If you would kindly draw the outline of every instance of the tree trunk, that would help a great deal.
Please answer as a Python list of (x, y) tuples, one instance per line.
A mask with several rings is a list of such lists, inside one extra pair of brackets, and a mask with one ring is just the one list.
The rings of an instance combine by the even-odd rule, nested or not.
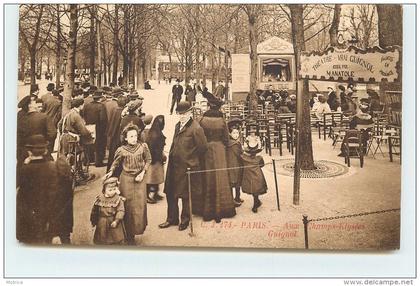
[(96, 26), (97, 32), (96, 30), (97, 36), (97, 57), (98, 55), (97, 62), (97, 86), (100, 87), (102, 86), (102, 78), (103, 70), (102, 66), (103, 62), (102, 57), (101, 38), (101, 34), (100, 23), (98, 19), (96, 21)]
[(224, 59), (225, 77), (225, 97), (228, 101), (230, 99), (229, 96), (229, 61), (227, 48), (228, 42), (228, 35), (226, 34), (225, 40), (225, 44), (224, 48), (225, 50)]
[(95, 28), (95, 10), (94, 12), (95, 7), (93, 6), (92, 5), (90, 12), (90, 53), (89, 55), (90, 59), (89, 64), (90, 62), (89, 68), (90, 66), (90, 84), (93, 85), (95, 84), (95, 49), (96, 45)]
[(138, 48), (138, 57), (137, 74), (138, 88), (140, 89), (144, 89), (145, 74), (145, 62), (143, 54), (140, 48)]
[[(299, 162), (298, 163), (301, 169), (306, 170), (310, 170), (315, 169), (313, 157), (310, 117), (310, 108), (309, 103), (310, 99), (309, 92), (309, 85), (308, 80), (296, 80), (297, 100), (297, 129), (299, 138), (298, 141), (299, 143), (297, 153), (299, 154), (298, 158)], [(295, 55), (295, 78), (298, 79), (301, 66), (300, 59), (302, 51), (305, 51), (304, 29), (303, 14), (303, 5), (293, 4), (289, 6), (291, 12), (292, 32), (292, 38)]]
[(55, 78), (55, 84), (58, 90), (61, 80), (61, 31), (60, 12), (60, 5), (57, 5), (57, 41), (55, 51)]
[(248, 12), (248, 30), (249, 34), (250, 52), (251, 65), (250, 80), (250, 98), (249, 107), (251, 111), (255, 111), (257, 108), (257, 97), (256, 93), (257, 87), (257, 79), (258, 63), (257, 50), (258, 38), (256, 24), (256, 13), (255, 9), (257, 9), (255, 6), (249, 5)]
[(133, 37), (130, 34), (129, 39), (128, 58), (128, 66), (129, 70), (128, 79), (128, 83), (133, 83), (136, 87), (137, 85), (137, 83), (135, 83), (135, 78), (134, 80), (135, 74), (135, 52), (133, 40), (134, 41)]
[(66, 79), (64, 88), (63, 103), (62, 116), (66, 115), (69, 111), (71, 107), (71, 102), (74, 85), (75, 70), (76, 56), (77, 30), (78, 24), (78, 4), (70, 4), (70, 28), (68, 42), (69, 43), (67, 55), (66, 75)]
[(128, 12), (126, 7), (124, 10), (124, 41), (123, 60), (123, 84), (127, 86), (128, 84), (128, 80), (129, 62), (128, 56), (129, 42), (129, 17)]
[(335, 4), (334, 7), (334, 13), (332, 22), (329, 30), (330, 44), (332, 46), (336, 46), (338, 43), (338, 29), (340, 24), (341, 4)]
[[(402, 7), (399, 5), (377, 4), (376, 6), (378, 14), (378, 24), (379, 46), (383, 48), (395, 45), (402, 47)], [(395, 82), (380, 82), (380, 94), (381, 98), (385, 97), (385, 91), (402, 91), (402, 66), (401, 63), (398, 67), (398, 80)], [(400, 51), (400, 63), (402, 58), (402, 48)]]
[(169, 76), (172, 77), (173, 66), (172, 65), (172, 56), (170, 52), (168, 50), (169, 65)]
[(402, 46), (402, 38), (403, 34), (402, 27), (402, 9), (401, 5), (395, 4), (377, 4), (376, 6), (378, 14), (378, 23), (379, 45), (382, 49), (383, 48), (394, 45)]
[(118, 46), (119, 28), (119, 24), (118, 13), (119, 5), (115, 3), (115, 8), (114, 25), (114, 29), (113, 48), (113, 65), (112, 78), (112, 82), (116, 85), (118, 81)]
[(30, 66), (31, 84), (36, 84), (36, 49), (32, 49), (30, 52)]
[(203, 88), (206, 87), (207, 74), (206, 57), (205, 53), (203, 52), (202, 69), (202, 76)]
[[(211, 80), (212, 86), (212, 93), (214, 93), (216, 88), (216, 69), (215, 65), (216, 55), (215, 47), (213, 46), (212, 45), (211, 54), (211, 74), (212, 76)], [(215, 41), (213, 38), (212, 43), (215, 43)]]
[(201, 47), (200, 32), (199, 34), (200, 24), (199, 26), (200, 5), (196, 5), (195, 8), (195, 19), (196, 23), (195, 27), (196, 33), (196, 37), (195, 41), (196, 41), (195, 61), (195, 79), (197, 84), (199, 83), (201, 78), (202, 78), (201, 71), (200, 59)]
[(21, 73), (22, 77), (21, 80), (24, 81), (25, 75), (25, 68), (26, 58), (27, 57), (23, 56), (22, 55), (20, 64), (21, 68)]

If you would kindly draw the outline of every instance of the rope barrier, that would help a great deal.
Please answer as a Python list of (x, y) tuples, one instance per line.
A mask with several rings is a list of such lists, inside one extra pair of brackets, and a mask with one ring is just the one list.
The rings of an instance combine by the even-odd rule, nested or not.
[(230, 170), (241, 169), (257, 167), (263, 167), (267, 165), (272, 164), (271, 161), (270, 163), (266, 163), (263, 165), (257, 164), (255, 165), (251, 165), (236, 167), (222, 168), (214, 169), (200, 170), (192, 171), (188, 171), (186, 172), (192, 174), (199, 173), (203, 173), (210, 172), (221, 171)]

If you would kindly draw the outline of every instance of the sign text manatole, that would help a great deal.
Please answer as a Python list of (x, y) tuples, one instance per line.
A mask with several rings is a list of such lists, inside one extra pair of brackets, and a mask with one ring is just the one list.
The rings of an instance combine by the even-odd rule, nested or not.
[(387, 51), (376, 48), (370, 49), (370, 51), (362, 51), (352, 47), (348, 49), (329, 48), (326, 52), (321, 54), (313, 53), (301, 56), (301, 65), (300, 78), (335, 80), (350, 80), (370, 82), (379, 82), (383, 80), (390, 82), (396, 81), (398, 77), (397, 66), (399, 59), (399, 51), (397, 48)]

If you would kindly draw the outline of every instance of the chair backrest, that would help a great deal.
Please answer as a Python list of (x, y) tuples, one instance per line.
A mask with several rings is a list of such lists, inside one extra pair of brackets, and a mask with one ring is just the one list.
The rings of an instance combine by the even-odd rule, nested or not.
[(354, 129), (348, 129), (350, 130), (346, 130), (346, 133), (344, 139), (344, 143), (359, 143), (360, 147), (362, 143), (361, 132), (361, 131)]

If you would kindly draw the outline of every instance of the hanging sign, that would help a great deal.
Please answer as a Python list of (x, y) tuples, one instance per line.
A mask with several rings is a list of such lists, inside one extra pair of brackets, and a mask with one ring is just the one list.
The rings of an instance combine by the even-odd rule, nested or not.
[(351, 80), (361, 82), (378, 82), (385, 81), (392, 82), (398, 80), (398, 71), (397, 64), (399, 64), (399, 51), (398, 47), (393, 47), (389, 49), (385, 50), (376, 47), (366, 50), (361, 50), (355, 47), (350, 47), (347, 49), (340, 49), (331, 47), (322, 53), (313, 52), (307, 55), (301, 55), (301, 64), (300, 77), (310, 79), (325, 80), (346, 81)]

